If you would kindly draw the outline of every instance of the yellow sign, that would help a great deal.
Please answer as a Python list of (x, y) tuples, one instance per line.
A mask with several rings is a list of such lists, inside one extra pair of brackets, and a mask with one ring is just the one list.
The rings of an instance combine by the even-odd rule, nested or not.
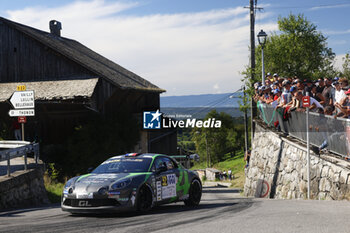
[(16, 91), (25, 91), (26, 90), (26, 86), (24, 85), (18, 85), (16, 89)]
[(167, 180), (167, 176), (162, 176), (162, 186), (167, 186), (168, 184)]

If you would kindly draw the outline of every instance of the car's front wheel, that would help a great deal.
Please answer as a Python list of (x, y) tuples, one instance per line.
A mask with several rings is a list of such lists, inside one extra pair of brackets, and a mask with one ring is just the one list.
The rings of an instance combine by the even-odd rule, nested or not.
[(189, 198), (186, 200), (184, 202), (186, 206), (195, 207), (193, 206), (198, 206), (200, 202), (202, 193), (202, 187), (200, 181), (196, 179), (194, 179), (191, 183), (191, 185), (189, 191)]
[(143, 185), (140, 189), (138, 194), (137, 197), (137, 210), (140, 211), (147, 211), (151, 209), (153, 204), (153, 201), (152, 192), (148, 186), (147, 185)]

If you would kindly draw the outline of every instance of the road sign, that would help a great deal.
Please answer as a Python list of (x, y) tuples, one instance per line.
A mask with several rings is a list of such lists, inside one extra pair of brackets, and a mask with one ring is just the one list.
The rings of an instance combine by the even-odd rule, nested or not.
[(18, 123), (26, 123), (27, 122), (26, 117), (27, 116), (19, 116), (18, 119)]
[(17, 91), (26, 91), (26, 86), (24, 85), (18, 85), (16, 88)]
[(15, 109), (25, 109), (34, 108), (34, 91), (20, 91), (18, 92), (14, 92), (10, 99), (11, 104), (12, 104)]
[(9, 112), (9, 116), (11, 117), (28, 116), (35, 116), (35, 110), (33, 109), (11, 109)]
[(310, 107), (310, 96), (304, 96), (302, 99), (302, 104), (304, 108), (309, 107)]

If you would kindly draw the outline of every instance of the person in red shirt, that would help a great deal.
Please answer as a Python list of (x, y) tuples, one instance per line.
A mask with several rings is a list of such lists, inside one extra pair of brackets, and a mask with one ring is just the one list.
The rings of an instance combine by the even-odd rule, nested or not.
[(14, 130), (14, 136), (16, 140), (21, 140), (21, 129), (20, 125), (17, 120), (13, 120), (12, 127)]

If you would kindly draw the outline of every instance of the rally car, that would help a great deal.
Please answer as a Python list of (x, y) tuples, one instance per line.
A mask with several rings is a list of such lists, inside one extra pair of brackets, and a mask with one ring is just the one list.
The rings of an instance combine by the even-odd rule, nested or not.
[(61, 203), (62, 210), (72, 213), (85, 213), (112, 212), (126, 210), (133, 210), (146, 211), (157, 205), (180, 201), (184, 201), (185, 205), (190, 206), (196, 206), (200, 203), (202, 192), (202, 185), (197, 173), (193, 171), (185, 169), (172, 158), (166, 155), (145, 153), (147, 154), (130, 153), (123, 155), (115, 156), (105, 161), (90, 173), (72, 178), (64, 186)]

